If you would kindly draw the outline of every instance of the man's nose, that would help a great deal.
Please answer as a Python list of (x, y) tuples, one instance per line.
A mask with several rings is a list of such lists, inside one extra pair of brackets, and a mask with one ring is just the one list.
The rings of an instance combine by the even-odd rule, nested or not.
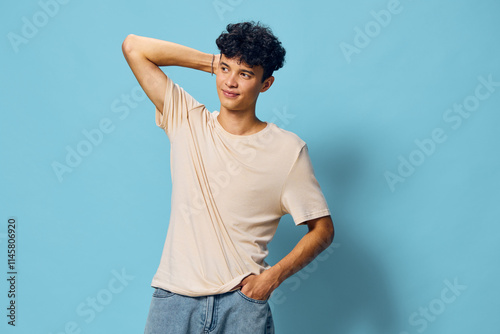
[(232, 73), (228, 75), (226, 79), (226, 86), (231, 87), (237, 87), (237, 81), (234, 74)]

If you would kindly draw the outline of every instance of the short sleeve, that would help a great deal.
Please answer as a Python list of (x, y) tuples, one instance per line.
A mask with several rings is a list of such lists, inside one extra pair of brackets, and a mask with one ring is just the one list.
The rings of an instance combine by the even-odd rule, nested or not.
[(163, 109), (163, 114), (161, 114), (157, 107), (155, 110), (155, 119), (156, 125), (165, 130), (165, 131), (171, 140), (175, 132), (186, 120), (188, 116), (188, 111), (200, 105), (196, 100), (183, 89), (176, 84), (167, 76), (167, 81)]
[(309, 156), (307, 144), (304, 144), (286, 179), (281, 196), (281, 203), (283, 214), (291, 214), (296, 226), (308, 220), (330, 215), (330, 211), (319, 184), (315, 176), (312, 164)]

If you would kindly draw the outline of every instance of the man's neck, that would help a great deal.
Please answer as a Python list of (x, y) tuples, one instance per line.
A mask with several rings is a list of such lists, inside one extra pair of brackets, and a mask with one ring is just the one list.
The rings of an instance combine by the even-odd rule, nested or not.
[(222, 107), (217, 117), (218, 121), (225, 130), (230, 133), (236, 135), (250, 135), (258, 132), (264, 129), (268, 123), (260, 121), (255, 114), (255, 110), (243, 111), (230, 111)]

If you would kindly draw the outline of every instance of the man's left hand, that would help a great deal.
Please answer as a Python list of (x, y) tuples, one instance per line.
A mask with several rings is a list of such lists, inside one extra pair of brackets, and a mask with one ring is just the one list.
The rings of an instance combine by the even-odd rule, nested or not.
[(244, 278), (239, 285), (243, 294), (250, 298), (258, 300), (267, 300), (270, 296), (272, 292), (278, 285), (277, 280), (273, 278), (265, 271), (259, 275), (252, 274)]

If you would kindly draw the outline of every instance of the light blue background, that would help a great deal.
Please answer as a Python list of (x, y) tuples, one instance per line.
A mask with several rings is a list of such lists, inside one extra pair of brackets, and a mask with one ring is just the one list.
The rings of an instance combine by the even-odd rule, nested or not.
[[(444, 1), (402, 0), (387, 25), (377, 25), (371, 11), (385, 10), (392, 1), (250, 1), (246, 0), (194, 1), (69, 1), (15, 51), (8, 33), (22, 34), (24, 20), (43, 19), (38, 1), (13, 1), (1, 4), (1, 74), (0, 124), (1, 146), (0, 240), (1, 244), (0, 329), (2, 333), (63, 333), (72, 321), (82, 333), (142, 333), (152, 293), (150, 283), (158, 265), (168, 225), (171, 186), (168, 137), (154, 124), (154, 106), (147, 98), (129, 106), (121, 101), (122, 94), (129, 94), (139, 85), (122, 56), (121, 43), (129, 33), (174, 41), (208, 52), (216, 52), (215, 39), (229, 21), (259, 20), (270, 25), (287, 49), (287, 63), (276, 75), (275, 85), (258, 100), (257, 116), (296, 133), (308, 143), (315, 171), (332, 211), (337, 233), (334, 245), (315, 262), (283, 284), (271, 301), (278, 333), (392, 334), (499, 333), (500, 175), (500, 87), (496, 87), (455, 130), (443, 117), (453, 105), (472, 101), (480, 76), (500, 82), (499, 1)], [(6, 221), (11, 216), (18, 218), (18, 273), (17, 327), (7, 326)], [(213, 76), (187, 69), (165, 68), (172, 79), (213, 110), (219, 108)], [(74, 149), (86, 138), (81, 131), (96, 129), (106, 117), (114, 129), (60, 181), (52, 168), (53, 162), (65, 163), (68, 146)], [(400, 156), (418, 158), (416, 140), (425, 140), (439, 127), (446, 137), (403, 181), (390, 186), (385, 177), (386, 172), (397, 174)], [(290, 216), (285, 216), (271, 245), (271, 265), (289, 252), (307, 229), (294, 226)], [(346, 58), (340, 45), (355, 45), (356, 29), (372, 28), (370, 43)], [(88, 300), (98, 297), (106, 304), (92, 317)], [(129, 275), (124, 284), (114, 280), (113, 270)], [(462, 289), (453, 293), (446, 284), (460, 284)], [(420, 313), (429, 308), (427, 319)]]

